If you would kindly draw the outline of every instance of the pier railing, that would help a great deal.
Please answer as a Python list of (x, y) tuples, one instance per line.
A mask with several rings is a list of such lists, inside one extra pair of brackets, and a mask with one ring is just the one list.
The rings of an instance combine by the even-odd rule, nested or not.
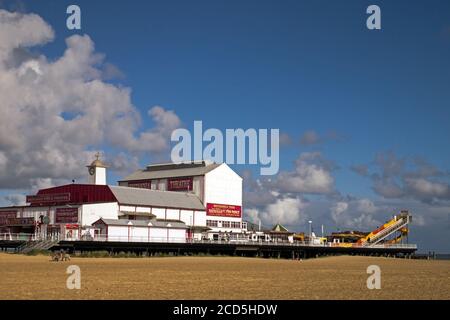
[[(258, 246), (275, 246), (298, 247), (319, 247), (352, 248), (369, 248), (361, 244), (353, 243), (315, 243), (308, 241), (295, 241), (293, 242), (277, 240), (267, 241), (254, 241), (246, 239), (223, 239), (219, 240), (203, 239), (187, 239), (183, 237), (169, 237), (135, 236), (102, 236), (62, 239), (55, 239), (54, 236), (43, 238), (38, 235), (32, 234), (28, 234), (0, 233), (0, 240), (7, 241), (32, 241), (53, 240), (76, 241), (112, 242), (157, 243), (176, 243), (197, 244), (220, 245)], [(378, 243), (380, 244), (371, 245), (370, 248), (378, 248), (383, 249), (387, 248), (396, 249), (417, 249), (417, 245), (413, 244), (398, 244)]]

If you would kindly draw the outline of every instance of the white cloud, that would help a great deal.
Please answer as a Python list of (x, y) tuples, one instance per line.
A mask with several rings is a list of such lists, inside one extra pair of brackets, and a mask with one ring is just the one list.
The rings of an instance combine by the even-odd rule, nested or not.
[[(32, 54), (27, 51), (27, 47), (43, 45), (52, 40), (54, 36), (52, 28), (41, 18), (34, 14), (18, 14), (0, 10), (0, 112), (0, 188), (30, 188), (34, 185), (33, 179), (54, 181), (77, 179), (84, 176), (84, 165), (92, 160), (95, 151), (110, 146), (120, 151), (138, 154), (148, 152), (152, 155), (157, 155), (167, 150), (170, 146), (170, 132), (182, 123), (175, 113), (158, 106), (151, 108), (148, 113), (155, 125), (147, 130), (143, 129), (141, 116), (131, 101), (130, 89), (109, 83), (102, 80), (110, 75), (103, 74), (112, 68), (104, 64), (104, 56), (95, 52), (95, 45), (89, 36), (74, 35), (66, 39), (67, 48), (61, 57), (50, 60), (43, 55)], [(111, 159), (117, 161), (112, 154)]]
[(331, 217), (334, 222), (338, 227), (343, 228), (356, 228), (366, 230), (374, 227), (380, 225), (380, 222), (375, 218), (374, 214), (379, 210), (376, 206), (371, 200), (367, 199), (356, 199), (352, 200), (344, 201), (339, 201), (333, 204), (330, 208)]
[(419, 197), (432, 198), (450, 198), (450, 189), (448, 184), (444, 183), (430, 181), (423, 178), (415, 179), (409, 178), (405, 179), (406, 188), (412, 193)]
[(357, 210), (363, 213), (368, 213), (370, 214), (376, 212), (377, 209), (375, 205), (371, 200), (367, 199), (358, 199), (360, 200), (356, 200), (356, 202)]
[(127, 175), (136, 170), (139, 169), (140, 165), (139, 164), (139, 160), (137, 156), (132, 156), (123, 152), (118, 153), (120, 154), (107, 156), (108, 160), (109, 158), (108, 165), (111, 167), (109, 168), (120, 174), (123, 176)]
[(302, 210), (308, 205), (298, 197), (279, 197), (274, 202), (267, 205), (260, 209), (254, 208), (250, 208), (246, 210), (246, 214), (253, 222), (257, 223), (260, 221), (266, 225), (273, 225), (277, 223), (291, 225), (303, 224), (306, 218)]
[(337, 222), (341, 220), (341, 214), (345, 212), (348, 208), (348, 203), (344, 202), (340, 201), (342, 202), (338, 202), (333, 205), (330, 210), (331, 210), (331, 215), (334, 221)]
[(8, 159), (4, 153), (5, 152), (0, 151), (0, 172), (4, 171), (5, 170), (6, 170)]
[(311, 153), (305, 152), (300, 155), (295, 164), (295, 171), (291, 172), (280, 172), (276, 180), (276, 185), (281, 191), (290, 192), (321, 194), (328, 194), (335, 191), (334, 180), (329, 165), (325, 163), (320, 153), (316, 152)]
[(409, 158), (405, 157), (401, 158), (397, 157), (393, 152), (381, 153), (376, 156), (373, 164), (374, 172), (370, 174), (367, 165), (352, 166), (352, 170), (363, 176), (370, 177), (373, 184), (373, 191), (387, 199), (400, 199), (400, 198), (417, 200), (428, 203), (444, 202), (450, 200), (450, 184), (448, 181), (449, 173), (440, 170), (421, 158)]
[(14, 13), (3, 10), (0, 10), (0, 60), (5, 60), (12, 49), (22, 47), (27, 47), (44, 44), (52, 40), (54, 36), (54, 33), (51, 27), (39, 16), (35, 14), (28, 14), (24, 15), (20, 13)]

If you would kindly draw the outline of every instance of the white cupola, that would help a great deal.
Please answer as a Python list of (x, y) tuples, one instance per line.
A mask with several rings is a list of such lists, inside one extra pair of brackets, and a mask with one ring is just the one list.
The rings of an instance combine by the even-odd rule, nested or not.
[(97, 152), (95, 156), (96, 158), (91, 164), (87, 166), (88, 170), (88, 182), (89, 184), (100, 185), (106, 185), (106, 170), (108, 166), (104, 164), (101, 160), (99, 160), (100, 156), (101, 155)]

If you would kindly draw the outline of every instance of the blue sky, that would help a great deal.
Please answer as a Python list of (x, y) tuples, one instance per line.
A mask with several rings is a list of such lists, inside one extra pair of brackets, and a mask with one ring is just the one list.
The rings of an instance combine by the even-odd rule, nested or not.
[[(175, 110), (188, 126), (196, 119), (203, 120), (206, 127), (227, 128), (280, 128), (282, 132), (298, 135), (309, 129), (322, 133), (333, 130), (346, 137), (345, 142), (323, 146), (324, 152), (329, 153), (342, 165), (370, 161), (375, 153), (384, 150), (394, 150), (401, 154), (425, 156), (437, 165), (444, 166), (450, 162), (450, 152), (444, 137), (448, 136), (450, 64), (450, 34), (450, 6), (446, 1), (417, 2), (404, 1), (382, 2), (382, 31), (368, 31), (365, 26), (367, 1), (285, 1), (278, 3), (271, 1), (135, 1), (128, 5), (118, 2), (92, 1), (77, 1), (82, 10), (82, 33), (88, 33), (95, 42), (97, 51), (106, 54), (106, 59), (118, 67), (125, 75), (121, 83), (132, 88), (133, 104), (144, 112), (149, 106), (158, 104)], [(65, 48), (64, 39), (72, 34), (65, 26), (67, 1), (49, 2), (25, 2), (27, 10), (39, 14), (55, 28), (57, 40), (43, 49), (51, 56), (60, 56)], [(289, 166), (296, 156), (296, 151), (283, 153), (282, 166)]]
[[(186, 127), (191, 128), (194, 120), (202, 120), (205, 128), (278, 128), (293, 139), (291, 145), (282, 147), (280, 157), (281, 170), (293, 171), (293, 164), (302, 152), (319, 152), (337, 167), (332, 173), (341, 198), (347, 196), (384, 200), (373, 190), (372, 180), (351, 170), (351, 166), (361, 164), (371, 166), (377, 154), (391, 152), (400, 158), (422, 158), (443, 172), (450, 172), (450, 150), (448, 146), (450, 110), (450, 3), (446, 1), (219, 1), (76, 1), (82, 12), (82, 31), (67, 31), (65, 9), (74, 1), (2, 1), (0, 5), (9, 10), (18, 9), (26, 13), (37, 13), (55, 30), (55, 41), (30, 50), (45, 54), (50, 60), (59, 58), (66, 48), (65, 39), (75, 34), (88, 34), (94, 43), (96, 51), (106, 55), (105, 60), (120, 69), (123, 77), (109, 81), (116, 85), (132, 88), (131, 101), (143, 116), (142, 131), (153, 126), (151, 118), (146, 116), (148, 109), (156, 104), (174, 111)], [(366, 28), (366, 7), (374, 3), (381, 7), (382, 30), (371, 31)], [(321, 142), (308, 145), (300, 145), (300, 138), (306, 131), (313, 131), (321, 137)], [(146, 152), (139, 157), (141, 166), (152, 160)], [(238, 171), (249, 169), (256, 175), (258, 167), (233, 166)], [(104, 150), (113, 152), (121, 150), (105, 144)], [(442, 208), (448, 208), (447, 199), (440, 199)], [(441, 250), (450, 250), (449, 245), (440, 245)], [(433, 177), (441, 182), (449, 176)], [(115, 180), (121, 176), (116, 173), (109, 180)], [(411, 197), (400, 201), (420, 201)], [(325, 137), (334, 132), (334, 139)], [(331, 201), (327, 194), (325, 201)]]

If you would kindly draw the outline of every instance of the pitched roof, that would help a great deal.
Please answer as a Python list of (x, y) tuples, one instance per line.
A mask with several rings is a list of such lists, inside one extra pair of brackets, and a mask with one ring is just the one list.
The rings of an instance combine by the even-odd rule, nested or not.
[(164, 178), (183, 177), (198, 176), (203, 175), (213, 170), (222, 164), (214, 163), (204, 162), (200, 164), (196, 163), (191, 164), (181, 163), (178, 164), (174, 163), (147, 166), (147, 168), (142, 170), (138, 170), (121, 180), (122, 183), (124, 181), (139, 180), (160, 179)]
[(184, 228), (188, 228), (184, 222), (177, 220), (159, 220), (154, 219), (150, 220), (138, 220), (116, 219), (106, 219), (100, 218), (102, 219), (97, 220), (94, 224), (102, 220), (106, 225), (113, 226), (128, 226), (130, 222), (132, 226), (144, 227), (148, 227), (151, 222), (151, 226), (155, 227)]
[(287, 228), (286, 229), (283, 225), (279, 224), (276, 224), (272, 229), (271, 231), (280, 232), (289, 232)]
[(200, 210), (204, 211), (205, 207), (200, 200), (195, 194), (188, 193), (153, 190), (148, 189), (117, 186), (109, 186), (110, 189), (119, 203), (122, 204), (138, 205), (156, 207), (180, 208), (183, 209)]

